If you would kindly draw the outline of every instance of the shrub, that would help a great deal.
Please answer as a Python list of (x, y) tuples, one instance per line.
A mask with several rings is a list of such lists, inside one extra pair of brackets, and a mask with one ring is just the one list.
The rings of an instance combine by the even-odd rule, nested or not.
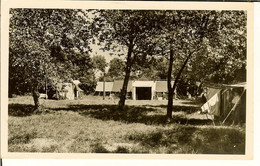
[(109, 152), (104, 146), (99, 143), (96, 143), (91, 145), (92, 151), (92, 153), (109, 153)]

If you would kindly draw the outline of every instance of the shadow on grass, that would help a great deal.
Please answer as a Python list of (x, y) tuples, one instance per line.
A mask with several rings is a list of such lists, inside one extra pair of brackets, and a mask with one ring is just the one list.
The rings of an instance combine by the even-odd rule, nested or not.
[[(200, 108), (199, 106), (195, 106), (193, 105), (187, 106), (181, 105), (181, 106), (179, 105), (175, 106), (177, 105), (173, 105), (173, 112), (180, 112), (182, 111), (186, 113), (187, 114), (191, 114), (198, 111)], [(167, 107), (167, 105), (144, 105), (144, 106), (152, 108), (162, 108), (166, 109)]]
[[(90, 116), (97, 119), (104, 120), (110, 120), (119, 121), (127, 123), (141, 123), (149, 125), (159, 125), (157, 124), (165, 125), (171, 123), (173, 123), (199, 125), (211, 124), (211, 120), (192, 119), (188, 119), (181, 115), (174, 115), (174, 119), (169, 122), (167, 120), (166, 115), (161, 113), (158, 109), (159, 107), (163, 107), (164, 105), (155, 106), (151, 105), (141, 106), (125, 106), (123, 110), (118, 110), (118, 105), (87, 105), (82, 104), (78, 105), (71, 105), (67, 108), (48, 108), (48, 112), (55, 111), (59, 111), (64, 110), (78, 112), (82, 115)], [(20, 116), (18, 117), (29, 116), (34, 114), (34, 105), (18, 104), (9, 104), (9, 108), (8, 112), (10, 116)], [(174, 112), (178, 112), (182, 111), (188, 114), (190, 114), (197, 111), (197, 107), (187, 106), (174, 106), (173, 108)]]
[(8, 107), (8, 115), (11, 116), (19, 116), (17, 117), (29, 116), (33, 114), (35, 110), (34, 105), (26, 104), (9, 104)]
[(163, 152), (160, 153), (173, 153), (194, 154), (192, 153), (201, 154), (245, 154), (245, 133), (235, 129), (229, 129), (221, 128), (223, 129), (209, 128), (198, 128), (191, 126), (176, 126), (176, 128), (170, 129), (162, 129), (154, 131), (147, 133), (137, 133), (126, 136), (128, 140), (137, 143), (143, 147), (140, 149), (156, 149), (163, 148)]
[(149, 108), (140, 106), (125, 106), (123, 110), (118, 110), (118, 106), (116, 105), (71, 105), (68, 110), (73, 110), (78, 112), (82, 115), (90, 116), (94, 118), (104, 120), (108, 120), (121, 121), (127, 123), (139, 123), (150, 124), (161, 124), (166, 122), (166, 118), (165, 115), (160, 115), (156, 114), (152, 115), (147, 115), (150, 113), (156, 113), (157, 110), (153, 108)]
[[(70, 105), (68, 109), (69, 110), (77, 111), (78, 112), (82, 115), (90, 116), (94, 118), (104, 120), (108, 120), (121, 121), (127, 123), (143, 123), (149, 125), (156, 125), (161, 124), (163, 125), (171, 123), (187, 124), (191, 124), (202, 125), (209, 124), (212, 122), (209, 120), (191, 119), (187, 119), (185, 118), (181, 115), (174, 115), (174, 117), (172, 121), (168, 122), (165, 114), (158, 114), (158, 110), (156, 108), (141, 106), (126, 106), (125, 105), (124, 110), (118, 110), (118, 106), (116, 105)], [(178, 109), (183, 111), (185, 109), (181, 109), (181, 106), (176, 106), (174, 107), (178, 107)], [(59, 109), (54, 109), (58, 112)]]

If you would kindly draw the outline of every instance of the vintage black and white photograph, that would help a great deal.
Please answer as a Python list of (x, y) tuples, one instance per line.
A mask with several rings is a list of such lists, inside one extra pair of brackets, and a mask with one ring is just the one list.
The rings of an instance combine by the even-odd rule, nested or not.
[(94, 154), (98, 153), (129, 154), (225, 154), (246, 155), (247, 118), (249, 112), (247, 104), (248, 74), (248, 10), (181, 10), (101, 9), (9, 8), (8, 86), (8, 152), (53, 153), (73, 153)]

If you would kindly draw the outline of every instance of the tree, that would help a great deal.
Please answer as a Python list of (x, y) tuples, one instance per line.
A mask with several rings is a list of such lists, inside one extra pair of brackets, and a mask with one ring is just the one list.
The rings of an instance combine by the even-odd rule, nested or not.
[(168, 69), (167, 71), (168, 61), (164, 58), (166, 57), (158, 57), (152, 65), (155, 68), (156, 72), (156, 77), (162, 80), (166, 80), (167, 78), (167, 73)]
[(142, 80), (166, 80), (167, 78), (168, 62), (166, 58), (161, 56), (155, 56), (156, 54), (152, 56), (148, 56), (143, 59), (138, 59), (133, 68), (133, 77)]
[(122, 59), (115, 57), (117, 58), (114, 58), (109, 62), (109, 66), (108, 71), (106, 75), (107, 78), (112, 81), (115, 80), (120, 80), (124, 78), (125, 64), (125, 63)]
[[(36, 109), (40, 106), (39, 99), (38, 101), (39, 95), (38, 90), (39, 86), (44, 86), (46, 68), (51, 68), (53, 67), (49, 62), (49, 64), (44, 62), (51, 60), (46, 58), (49, 54), (48, 50), (47, 50), (43, 48), (36, 42), (32, 42), (25, 39), (22, 39), (24, 40), (20, 43), (21, 47), (13, 47), (10, 51), (10, 69), (9, 67), (10, 83), (14, 77), (21, 77), (21, 81), (25, 82), (27, 86), (28, 85), (29, 85), (29, 89), (32, 93)], [(19, 82), (17, 82), (15, 86), (19, 84)]]
[(94, 80), (95, 76), (97, 76), (99, 72), (100, 75), (98, 79), (100, 81), (105, 81), (105, 73), (107, 65), (105, 57), (101, 55), (95, 55), (97, 56), (93, 56), (92, 59), (93, 63), (93, 67), (95, 75), (93, 77)]
[(198, 80), (205, 82), (222, 83), (229, 84), (241, 82), (246, 82), (246, 14), (242, 11), (223, 11), (219, 13), (218, 21), (219, 23), (218, 34), (217, 39), (206, 41), (211, 44), (208, 44), (199, 57), (193, 57), (190, 64), (192, 72), (194, 72), (193, 77)]
[(105, 69), (107, 66), (106, 60), (104, 56), (100, 55), (97, 55), (92, 57), (93, 65), (95, 72), (96, 74), (99, 70), (101, 72), (105, 72)]
[[(81, 60), (76, 62), (77, 58), (81, 59), (81, 57), (79, 56), (72, 58), (71, 55), (66, 54), (71, 51), (80, 53), (83, 55), (89, 49), (88, 40), (89, 37), (86, 32), (87, 23), (78, 10), (39, 9), (10, 9), (10, 26), (9, 71), (9, 86), (19, 86), (20, 83), (25, 83), (29, 88), (32, 93), (36, 109), (40, 107), (38, 89), (45, 87), (47, 81), (53, 84), (61, 80), (68, 79), (70, 71), (75, 71), (80, 65)], [(18, 80), (17, 84), (12, 83)], [(11, 89), (16, 89), (12, 87)]]
[(68, 78), (62, 80), (69, 82), (72, 78), (74, 80), (78, 79), (81, 83), (80, 82), (79, 86), (85, 93), (86, 94), (92, 93), (94, 91), (96, 84), (95, 75), (95, 71), (94, 63), (91, 57), (88, 53), (84, 53), (76, 52), (72, 50), (72, 51), (65, 53), (61, 53), (64, 54), (68, 59), (64, 62), (68, 62), (66, 63), (63, 62), (65, 61), (62, 61), (58, 64), (63, 65), (67, 65), (67, 71), (66, 69), (64, 74), (64, 70), (61, 70), (61, 72), (63, 72), (58, 74), (64, 75)]
[[(205, 22), (206, 19), (201, 11), (158, 11), (157, 14), (159, 19), (163, 19), (164, 21), (158, 29), (153, 42), (157, 44), (156, 48), (158, 53), (165, 57), (169, 60), (168, 67), (167, 78), (168, 96), (167, 117), (172, 119), (173, 97), (174, 91), (177, 85), (182, 72), (191, 56), (198, 50), (200, 50), (200, 47), (198, 48), (199, 45), (203, 39), (202, 32), (205, 28), (206, 25)], [(183, 58), (184, 60), (177, 73), (174, 75), (175, 77), (173, 86), (172, 87), (171, 82), (173, 71), (173, 66), (174, 62), (179, 63), (182, 61)]]

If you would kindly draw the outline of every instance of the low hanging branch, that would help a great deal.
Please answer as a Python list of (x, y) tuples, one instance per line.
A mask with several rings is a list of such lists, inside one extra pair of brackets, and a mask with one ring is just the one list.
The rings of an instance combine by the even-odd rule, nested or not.
[(186, 65), (191, 57), (195, 51), (191, 51), (193, 52), (190, 52), (183, 64), (177, 75), (175, 79), (174, 84), (172, 88), (174, 91), (176, 87), (180, 77)]
[(170, 119), (172, 119), (173, 102), (173, 94), (178, 82), (181, 75), (186, 65), (191, 57), (195, 51), (190, 52), (186, 59), (185, 60), (176, 77), (172, 88), (171, 85), (171, 77), (173, 61), (173, 50), (170, 50), (170, 61), (168, 75), (168, 100), (167, 113), (167, 117)]

